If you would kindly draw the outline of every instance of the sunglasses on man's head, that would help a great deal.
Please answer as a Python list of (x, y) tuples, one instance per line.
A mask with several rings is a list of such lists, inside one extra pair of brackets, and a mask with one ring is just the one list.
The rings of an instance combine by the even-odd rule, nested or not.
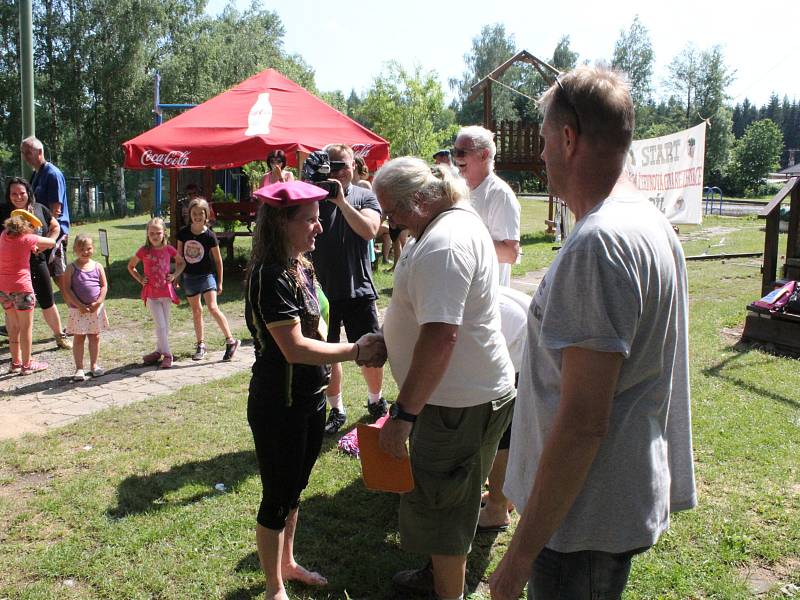
[(555, 78), (555, 83), (559, 89), (563, 97), (564, 101), (571, 110), (575, 118), (576, 124), (576, 133), (581, 136), (581, 123), (579, 115), (577, 109), (563, 85), (561, 81), (560, 82), (560, 76)]
[(348, 167), (348, 163), (345, 161), (331, 161), (330, 164), (330, 168), (331, 172), (342, 170)]

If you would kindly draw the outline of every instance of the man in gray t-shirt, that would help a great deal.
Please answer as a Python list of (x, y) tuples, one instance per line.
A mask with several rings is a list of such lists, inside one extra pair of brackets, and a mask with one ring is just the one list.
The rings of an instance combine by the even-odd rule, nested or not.
[(621, 173), (634, 126), (634, 111), (628, 88), (620, 76), (602, 68), (581, 67), (560, 78), (542, 97), (544, 153), (550, 191), (564, 200), (575, 215), (576, 225), (536, 292), (528, 316), (528, 346), (520, 374), (505, 491), (522, 515), (508, 551), (490, 580), (493, 600), (517, 598), (527, 579), (530, 598), (620, 597), (627, 583), (632, 556), (652, 546), (668, 525), (670, 512), (691, 508), (697, 503), (692, 459), (688, 367), (688, 302), (685, 264), (682, 249), (668, 222)]

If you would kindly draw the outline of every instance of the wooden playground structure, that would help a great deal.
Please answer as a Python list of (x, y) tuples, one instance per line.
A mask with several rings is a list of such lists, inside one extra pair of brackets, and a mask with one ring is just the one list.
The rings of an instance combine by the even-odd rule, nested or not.
[[(507, 87), (497, 80), (511, 67), (517, 63), (526, 63), (532, 65), (545, 81), (551, 83), (560, 74), (558, 70), (525, 50), (522, 50), (496, 68), (485, 77), (472, 86), (468, 102), (474, 101), (482, 95), (483, 101), (483, 126), (494, 132), (497, 150), (495, 158), (495, 169), (501, 171), (509, 171), (532, 172), (539, 181), (546, 183), (545, 165), (541, 158), (540, 131), (540, 124), (521, 121), (495, 120), (492, 114), (492, 96), (494, 84)], [(555, 233), (556, 215), (558, 199), (550, 195), (547, 224), (547, 233)]]
[[(761, 294), (765, 295), (790, 280), (800, 281), (800, 177), (791, 177), (758, 216), (766, 220), (765, 240), (763, 257)], [(750, 304), (747, 308), (747, 314), (742, 340), (773, 345), (776, 350), (800, 354), (800, 316), (785, 312), (772, 312)], [(780, 211), (781, 203), (790, 196), (788, 232), (783, 264), (778, 277), (780, 234)]]

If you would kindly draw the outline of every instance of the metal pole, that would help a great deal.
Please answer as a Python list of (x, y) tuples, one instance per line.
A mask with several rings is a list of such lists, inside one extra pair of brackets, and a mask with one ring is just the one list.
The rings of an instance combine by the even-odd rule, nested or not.
[[(32, 20), (32, 0), (20, 0), (19, 7), (20, 53), (20, 69), (22, 116), (22, 139), (35, 135), (34, 87)], [(21, 173), (25, 173), (26, 165), (21, 157)]]
[[(178, 109), (193, 108), (196, 104), (162, 104), (160, 101), (160, 73), (156, 71), (154, 79), (154, 105), (153, 112), (155, 115), (155, 127), (161, 125), (163, 121), (163, 109)], [(154, 169), (154, 216), (162, 216), (161, 204), (162, 205), (162, 169)], [(173, 214), (170, 218), (175, 218)]]
[[(154, 216), (161, 216), (162, 214), (161, 208), (162, 198), (162, 169), (158, 168), (154, 170)], [(162, 115), (157, 112), (155, 119), (155, 125), (158, 126), (162, 123)]]
[[(162, 188), (162, 171), (160, 168), (154, 170), (154, 216), (161, 216)], [(162, 122), (162, 112), (160, 106), (160, 73), (156, 71), (154, 82), (154, 99), (155, 127), (159, 126)]]

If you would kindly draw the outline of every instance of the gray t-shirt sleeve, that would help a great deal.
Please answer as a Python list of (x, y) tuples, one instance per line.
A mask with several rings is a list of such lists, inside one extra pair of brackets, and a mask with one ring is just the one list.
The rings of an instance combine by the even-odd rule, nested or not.
[(549, 298), (542, 320), (540, 344), (546, 348), (557, 349), (573, 346), (604, 352), (620, 352), (627, 358), (630, 354), (631, 346), (641, 312), (641, 302), (630, 281), (630, 273), (623, 277), (624, 268), (607, 249), (607, 245), (597, 238), (592, 237), (580, 246), (568, 249), (566, 254), (560, 258), (559, 275), (550, 285)]

